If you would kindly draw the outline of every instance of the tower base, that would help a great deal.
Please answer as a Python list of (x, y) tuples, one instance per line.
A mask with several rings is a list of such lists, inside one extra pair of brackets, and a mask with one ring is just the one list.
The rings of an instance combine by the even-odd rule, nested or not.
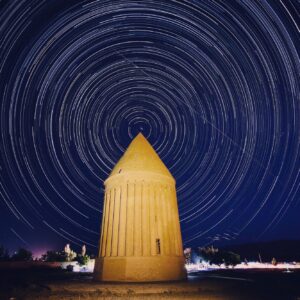
[(152, 256), (146, 257), (107, 257), (95, 258), (94, 279), (101, 281), (135, 282), (160, 281), (173, 281), (186, 279), (186, 270), (184, 266), (184, 257), (176, 256)]

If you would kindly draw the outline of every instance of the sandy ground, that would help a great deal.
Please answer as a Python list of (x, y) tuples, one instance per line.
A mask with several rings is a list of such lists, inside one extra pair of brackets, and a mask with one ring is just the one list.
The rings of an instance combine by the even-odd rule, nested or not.
[(30, 300), (43, 299), (59, 300), (108, 299), (202, 299), (281, 299), (286, 300), (291, 299), (300, 300), (300, 271), (287, 274), (280, 271), (263, 271), (259, 270), (253, 271), (228, 270), (215, 272), (199, 272), (190, 275), (187, 281), (182, 282), (150, 283), (139, 284), (135, 283), (101, 283), (93, 281), (91, 274), (80, 274), (68, 273), (64, 271), (52, 270), (41, 270), (21, 271), (17, 272), (15, 271), (0, 272), (0, 300), (8, 299), (13, 300), (26, 299)]

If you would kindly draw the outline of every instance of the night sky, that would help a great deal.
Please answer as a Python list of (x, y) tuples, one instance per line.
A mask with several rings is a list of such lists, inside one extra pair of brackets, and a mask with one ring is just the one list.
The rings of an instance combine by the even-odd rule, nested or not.
[(184, 1), (162, 0), (124, 1), (1, 0), (0, 5), (0, 197), (0, 242), (12, 251), (19, 247), (27, 247), (37, 254), (49, 249), (62, 248), (68, 241), (76, 251), (84, 243), (89, 253), (97, 251), (103, 202), (103, 182), (138, 131), (145, 135), (176, 179), (178, 200), (184, 246), (220, 245), (283, 239), (300, 239), (300, 144), (300, 66), (299, 17), (300, 5), (298, 0)]

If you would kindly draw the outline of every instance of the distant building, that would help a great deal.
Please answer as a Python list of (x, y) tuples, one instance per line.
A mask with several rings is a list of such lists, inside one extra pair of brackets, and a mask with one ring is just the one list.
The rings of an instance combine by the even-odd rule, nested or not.
[(184, 265), (184, 260), (175, 185), (175, 180), (145, 137), (140, 133), (131, 143), (124, 155), (115, 166), (105, 183), (105, 195), (99, 256), (96, 260), (94, 273), (95, 279), (103, 281), (157, 281), (178, 280), (186, 278), (186, 271)]

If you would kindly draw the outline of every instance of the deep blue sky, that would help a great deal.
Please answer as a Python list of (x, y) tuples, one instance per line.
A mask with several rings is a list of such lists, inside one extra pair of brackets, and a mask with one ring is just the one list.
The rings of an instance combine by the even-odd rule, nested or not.
[(105, 1), (17, 0), (0, 2), (0, 130), (0, 243), (12, 250), (22, 245), (38, 253), (49, 248), (62, 248), (68, 241), (75, 248), (85, 242), (90, 252), (96, 252), (103, 202), (103, 182), (134, 136), (140, 131), (147, 137), (176, 179), (184, 246), (206, 245), (212, 242), (217, 245), (277, 239), (300, 239), (299, 166), (299, 99), (299, 26), (299, 1), (159, 1)]

